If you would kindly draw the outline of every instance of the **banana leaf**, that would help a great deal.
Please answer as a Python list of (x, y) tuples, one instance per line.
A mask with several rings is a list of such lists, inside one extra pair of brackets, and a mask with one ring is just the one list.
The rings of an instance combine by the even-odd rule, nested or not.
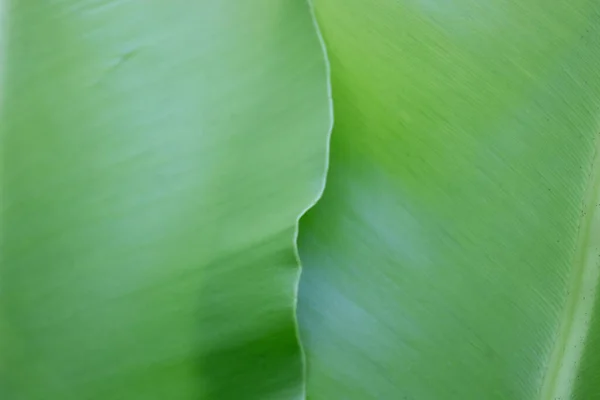
[(319, 40), (307, 4), (296, 0), (170, 1), (30, 1), (10, 0), (2, 5), (2, 75), (0, 121), (2, 144), (2, 238), (0, 278), (0, 398), (9, 400), (158, 399), (288, 399), (304, 397), (303, 367), (294, 313), (299, 268), (294, 240), (298, 216), (315, 200), (323, 186), (327, 139), (331, 122), (326, 68)]
[(600, 113), (600, 2), (593, 0), (452, 0), (314, 0), (314, 7), (330, 59), (335, 125), (332, 134), (330, 168), (323, 198), (300, 222), (299, 250), (303, 265), (297, 315), (307, 359), (307, 394), (309, 399), (500, 400), (600, 399), (600, 323), (598, 287), (600, 254), (600, 176), (597, 160)]

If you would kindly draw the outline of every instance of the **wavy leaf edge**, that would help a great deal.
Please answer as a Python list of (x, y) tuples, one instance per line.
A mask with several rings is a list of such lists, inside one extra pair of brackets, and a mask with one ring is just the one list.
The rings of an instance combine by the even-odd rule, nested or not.
[(334, 125), (334, 113), (331, 78), (331, 69), (326, 44), (320, 29), (318, 21), (316, 17), (313, 0), (305, 0), (308, 10), (322, 53), (325, 70), (329, 120), (329, 125), (325, 137), (325, 156), (324, 165), (319, 188), (312, 200), (298, 215), (295, 222), (293, 236), (293, 246), (294, 254), (298, 267), (293, 293), (293, 316), (296, 339), (300, 350), (302, 367), (302, 391), (301, 400), (307, 399), (307, 374), (306, 369), (307, 367), (306, 354), (300, 333), (298, 317), (298, 297), (300, 282), (302, 274), (302, 262), (299, 254), (298, 241), (301, 220), (321, 199), (326, 188), (330, 162), (330, 155), (331, 137)]

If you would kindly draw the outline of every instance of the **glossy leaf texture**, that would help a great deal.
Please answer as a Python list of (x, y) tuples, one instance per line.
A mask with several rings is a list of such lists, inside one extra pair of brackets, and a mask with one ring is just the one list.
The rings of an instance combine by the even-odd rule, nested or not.
[(309, 399), (500, 400), (600, 399), (600, 314), (594, 302), (598, 284), (598, 264), (600, 252), (599, 163), (594, 164), (600, 121), (600, 3), (593, 0), (454, 0), (314, 0), (314, 6), (330, 59), (335, 120), (328, 179), (323, 199), (300, 222), (299, 248), (303, 266), (299, 297), (299, 323), (307, 357), (307, 393)]
[(297, 218), (319, 195), (323, 182), (330, 117), (327, 76), (321, 46), (306, 3), (293, 0), (171, 1), (8, 1), (4, 6), (5, 38), (1, 119), (2, 141), (2, 222), (0, 398), (10, 400), (81, 399), (291, 399), (303, 396), (303, 368), (294, 315), (298, 269), (294, 240)]

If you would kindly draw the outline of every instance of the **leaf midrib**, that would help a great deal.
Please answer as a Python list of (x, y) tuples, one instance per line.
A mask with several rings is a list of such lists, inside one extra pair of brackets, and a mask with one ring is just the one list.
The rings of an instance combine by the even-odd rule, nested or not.
[(600, 247), (593, 244), (600, 243), (600, 174), (600, 141), (596, 139), (594, 159), (591, 172), (588, 179), (588, 187), (583, 204), (579, 232), (573, 264), (571, 280), (557, 337), (545, 373), (541, 393), (540, 400), (568, 399), (572, 397), (575, 378), (584, 350), (591, 321), (600, 273), (600, 265), (597, 261), (600, 257)]

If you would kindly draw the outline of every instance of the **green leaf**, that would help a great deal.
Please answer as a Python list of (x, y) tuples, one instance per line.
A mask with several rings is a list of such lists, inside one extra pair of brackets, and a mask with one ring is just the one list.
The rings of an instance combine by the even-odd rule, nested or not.
[(321, 191), (330, 115), (326, 72), (322, 52), (307, 5), (296, 0), (212, 1), (11, 1), (4, 5), (5, 43), (2, 96), (2, 225), (0, 398), (14, 400), (65, 399), (289, 399), (303, 396), (303, 372), (294, 316), (298, 267), (294, 244), (297, 218)]
[(452, 1), (430, 0), (315, 0), (315, 10), (330, 56), (335, 117), (328, 182), (322, 201), (301, 221), (299, 247), (303, 265), (298, 314), (308, 367), (307, 391), (309, 399), (408, 399), (413, 400), (600, 399), (600, 314), (597, 296), (600, 249), (600, 164), (593, 164), (600, 124), (600, 3), (594, 0)]

